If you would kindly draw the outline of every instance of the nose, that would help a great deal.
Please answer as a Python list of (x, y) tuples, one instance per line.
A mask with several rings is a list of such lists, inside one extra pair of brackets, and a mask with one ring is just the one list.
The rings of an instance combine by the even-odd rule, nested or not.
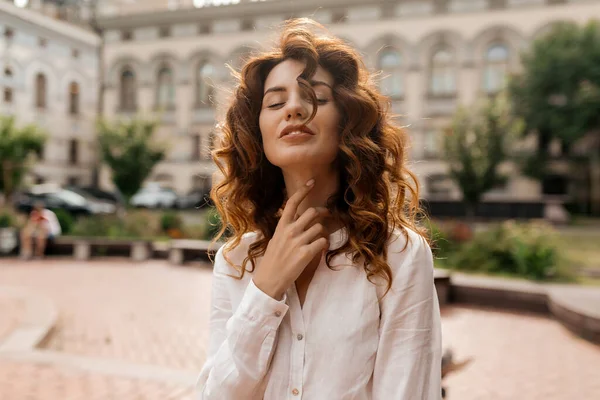
[(302, 120), (308, 117), (308, 111), (305, 102), (298, 96), (290, 96), (286, 105), (285, 111), (286, 113), (286, 120), (289, 121), (293, 119), (297, 119)]

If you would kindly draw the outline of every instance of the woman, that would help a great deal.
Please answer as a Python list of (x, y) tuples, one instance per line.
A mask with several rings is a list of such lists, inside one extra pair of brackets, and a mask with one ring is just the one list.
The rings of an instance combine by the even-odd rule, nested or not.
[(213, 156), (225, 178), (210, 193), (225, 223), (232, 237), (215, 255), (208, 357), (197, 384), (199, 399), (331, 399), (428, 400), (440, 398), (441, 343), (439, 306), (434, 286), (432, 253), (416, 221), (418, 212), (418, 189), (416, 180), (406, 167), (406, 134), (392, 123), (385, 107), (387, 100), (378, 94), (357, 52), (310, 20), (291, 20), (285, 25), (278, 48), (249, 59), (239, 75), (239, 83), (222, 128), (221, 144)]

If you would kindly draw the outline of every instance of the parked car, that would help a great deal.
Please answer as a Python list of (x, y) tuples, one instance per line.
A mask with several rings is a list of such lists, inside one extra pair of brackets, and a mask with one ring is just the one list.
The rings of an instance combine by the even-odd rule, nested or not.
[(143, 188), (139, 191), (131, 198), (130, 203), (134, 207), (157, 208), (172, 208), (176, 206), (177, 194), (172, 189), (164, 188), (154, 185), (150, 185)]
[(112, 203), (118, 205), (125, 205), (125, 200), (122, 194), (116, 189), (113, 191), (107, 191), (95, 187), (89, 186), (78, 187), (70, 186), (65, 189), (73, 190), (79, 193), (84, 192), (96, 199), (100, 201), (104, 201)]
[(210, 198), (210, 192), (208, 191), (197, 189), (193, 189), (188, 194), (178, 197), (176, 204), (177, 208), (181, 209), (200, 208), (212, 205), (212, 201)]
[(74, 192), (63, 189), (59, 189), (55, 191), (39, 192), (41, 191), (30, 191), (21, 193), (16, 196), (14, 203), (15, 208), (20, 212), (29, 214), (36, 202), (41, 201), (45, 204), (46, 208), (54, 210), (60, 209), (68, 212), (75, 217), (83, 215), (89, 215), (94, 214), (94, 209), (91, 203), (84, 197)]
[(70, 186), (65, 189), (71, 191), (80, 195), (84, 197), (89, 203), (94, 214), (114, 214), (117, 210), (117, 203), (109, 200), (98, 198), (90, 193), (89, 191), (76, 187)]

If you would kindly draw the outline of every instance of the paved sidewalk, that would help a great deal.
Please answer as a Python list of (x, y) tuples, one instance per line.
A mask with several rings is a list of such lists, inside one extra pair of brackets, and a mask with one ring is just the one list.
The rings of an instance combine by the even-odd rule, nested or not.
[(0, 297), (0, 345), (19, 324), (20, 318), (18, 317), (24, 313), (24, 305), (21, 300), (12, 298), (4, 298)]
[[(35, 351), (0, 354), (0, 400), (146, 400), (191, 400), (193, 383), (205, 359), (210, 301), (211, 268), (198, 267), (173, 267), (162, 261), (153, 260), (143, 264), (133, 264), (126, 260), (99, 260), (83, 263), (66, 260), (50, 260), (27, 262), (3, 259), (0, 274), (2, 286), (23, 287), (52, 301), (59, 312), (56, 326), (47, 340)], [(535, 315), (508, 313), (463, 306), (444, 307), (442, 320), (445, 346), (452, 346), (457, 360), (472, 357), (473, 361), (468, 367), (447, 380), (450, 400), (572, 400), (600, 399), (600, 347), (577, 338), (556, 321)], [(18, 304), (0, 300), (0, 333), (19, 318)]]

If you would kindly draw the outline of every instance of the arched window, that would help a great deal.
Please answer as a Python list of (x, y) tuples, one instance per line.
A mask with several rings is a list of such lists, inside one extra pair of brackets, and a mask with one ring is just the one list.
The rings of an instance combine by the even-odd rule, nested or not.
[(494, 44), (489, 47), (486, 53), (483, 77), (483, 88), (488, 93), (494, 93), (499, 91), (504, 87), (508, 70), (509, 52), (507, 46), (500, 44)]
[(383, 94), (393, 97), (401, 97), (403, 94), (403, 81), (402, 60), (401, 55), (397, 50), (388, 49), (381, 53), (379, 60), (379, 67), (382, 71), (381, 90)]
[(436, 50), (431, 57), (430, 74), (430, 93), (435, 96), (451, 95), (455, 93), (456, 85), (456, 74), (454, 54), (450, 48), (445, 46)]
[(36, 75), (35, 86), (35, 91), (36, 107), (41, 108), (46, 108), (47, 102), (47, 80), (44, 74), (39, 73)]
[(75, 115), (79, 114), (79, 87), (78, 83), (74, 82), (72, 82), (69, 86), (69, 112), (70, 114)]
[(172, 108), (174, 105), (174, 99), (175, 91), (173, 75), (171, 68), (167, 66), (162, 66), (158, 72), (157, 79), (157, 87), (156, 104), (157, 108), (166, 109)]
[(130, 68), (126, 68), (121, 72), (120, 83), (120, 109), (127, 111), (134, 111), (137, 106), (137, 97), (136, 78), (134, 73)]
[(199, 106), (210, 106), (212, 103), (213, 90), (215, 71), (214, 67), (209, 63), (201, 63), (198, 67), (196, 74), (196, 104)]

